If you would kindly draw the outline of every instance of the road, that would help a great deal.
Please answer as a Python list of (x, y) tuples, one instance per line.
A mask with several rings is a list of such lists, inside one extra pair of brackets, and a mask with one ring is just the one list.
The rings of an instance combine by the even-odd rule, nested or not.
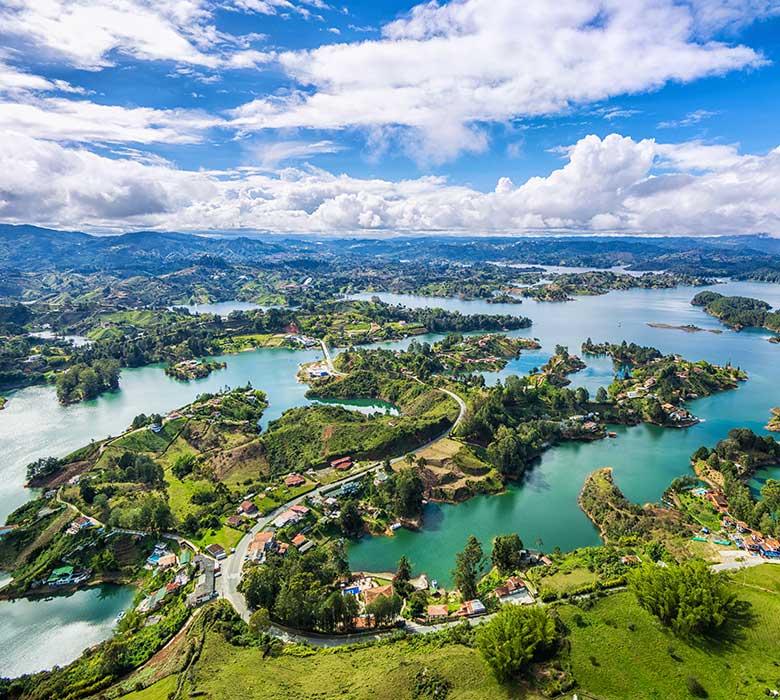
[[(229, 601), (244, 620), (248, 620), (250, 613), (243, 596), (238, 590), (244, 561), (249, 545), (255, 534), (267, 528), (277, 516), (294, 505), (302, 504), (308, 497), (317, 497), (342, 485), (359, 479), (382, 468), (381, 463), (328, 484), (322, 485), (307, 493), (292, 499), (281, 505), (267, 515), (260, 517), (255, 525), (239, 542), (232, 553), (221, 562), (222, 575), (216, 580), (219, 596)], [(416, 454), (442, 439), (448, 437), (464, 418), (467, 408), (464, 400), (452, 391), (441, 388), (438, 390), (451, 397), (458, 403), (459, 413), (453, 424), (439, 436), (412, 451), (412, 454)], [(283, 639), (301, 636), (279, 629), (277, 636)], [(405, 454), (391, 460), (391, 464), (405, 460)]]

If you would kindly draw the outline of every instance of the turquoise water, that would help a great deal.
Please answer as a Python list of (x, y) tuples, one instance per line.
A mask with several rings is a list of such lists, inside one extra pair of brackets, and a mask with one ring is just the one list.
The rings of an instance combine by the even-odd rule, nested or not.
[[(695, 402), (690, 408), (705, 421), (685, 431), (651, 427), (617, 428), (618, 439), (561, 445), (545, 453), (523, 483), (512, 485), (503, 496), (478, 497), (462, 505), (428, 505), (423, 532), (398, 531), (393, 538), (367, 538), (349, 548), (352, 567), (373, 570), (391, 569), (403, 552), (417, 568), (447, 583), (456, 552), (473, 532), (487, 545), (495, 534), (518, 531), (529, 546), (570, 548), (599, 542), (593, 527), (577, 507), (576, 498), (586, 474), (599, 467), (613, 466), (617, 483), (634, 502), (656, 501), (671, 479), (688, 470), (688, 456), (701, 444), (713, 445), (733, 427), (749, 427), (762, 433), (771, 407), (780, 404), (780, 347), (766, 342), (767, 332), (688, 333), (647, 327), (649, 321), (720, 329), (719, 323), (688, 303), (700, 289), (683, 288), (671, 290), (632, 290), (560, 304), (547, 304), (528, 300), (519, 305), (380, 294), (386, 300), (414, 306), (438, 306), (467, 313), (509, 313), (532, 317), (534, 326), (511, 334), (539, 338), (543, 349), (523, 354), (503, 371), (486, 375), (489, 383), (543, 365), (560, 342), (577, 354), (584, 338), (618, 342), (624, 339), (655, 346), (665, 352), (678, 352), (688, 358), (741, 365), (751, 376), (739, 389)], [(44, 455), (62, 456), (92, 440), (123, 431), (138, 413), (165, 412), (190, 401), (199, 393), (250, 382), (267, 393), (270, 402), (262, 426), (292, 407), (306, 404), (305, 387), (295, 380), (298, 364), (321, 358), (319, 351), (274, 348), (219, 357), (229, 366), (203, 379), (187, 383), (167, 378), (161, 365), (122, 371), (119, 391), (74, 406), (60, 407), (51, 387), (32, 387), (12, 393), (6, 409), (0, 413), (0, 440), (4, 458), (0, 463), (0, 520), (30, 497), (23, 487), (25, 464)], [(92, 629), (94, 636), (74, 634), (67, 639), (68, 658), (75, 658), (83, 648), (109, 635), (115, 612), (104, 612), (102, 599), (72, 597), (55, 599), (56, 604), (26, 601), (0, 604), (0, 621), (8, 621), (0, 634), (0, 649), (13, 649), (29, 638), (41, 641), (46, 618), (72, 613), (71, 629)], [(588, 368), (572, 377), (572, 386), (585, 386), (591, 393), (612, 380), (612, 362), (606, 358), (587, 358)], [(723, 293), (758, 297), (780, 307), (780, 285), (731, 283), (714, 287)], [(61, 648), (47, 643), (37, 646), (38, 664), (63, 663)], [(21, 654), (2, 652), (0, 660), (9, 669), (23, 668), (26, 651)], [(358, 411), (390, 410), (379, 402), (349, 402)], [(39, 617), (18, 614), (28, 606), (33, 610), (53, 610)], [(398, 343), (382, 343), (383, 347), (406, 347), (412, 338)], [(127, 592), (118, 609), (128, 606), (132, 592)], [(419, 338), (433, 342), (441, 335)]]
[(117, 615), (132, 603), (135, 591), (128, 587), (106, 585), (81, 590), (74, 593), (41, 600), (20, 599), (12, 602), (4, 601), (0, 606), (0, 677), (14, 677), (51, 668), (55, 665), (64, 665), (76, 659), (84, 649), (109, 637), (115, 628)]
[[(464, 312), (515, 313), (532, 317), (534, 326), (511, 334), (537, 337), (544, 348), (521, 356), (501, 372), (487, 375), (490, 382), (544, 363), (559, 342), (577, 354), (584, 338), (617, 342), (623, 339), (657, 347), (664, 352), (677, 352), (690, 359), (704, 359), (721, 364), (730, 361), (746, 370), (751, 377), (739, 389), (690, 403), (691, 409), (704, 421), (686, 430), (664, 429), (655, 426), (615, 427), (619, 437), (590, 443), (565, 443), (546, 452), (521, 484), (512, 484), (502, 496), (481, 496), (459, 505), (429, 504), (423, 531), (397, 531), (393, 537), (365, 538), (350, 547), (350, 562), (355, 569), (382, 571), (392, 569), (402, 554), (408, 555), (416, 571), (424, 571), (446, 584), (456, 555), (472, 532), (487, 546), (494, 535), (518, 531), (526, 545), (566, 549), (599, 543), (596, 530), (577, 506), (577, 497), (586, 474), (601, 467), (612, 466), (618, 487), (634, 502), (657, 501), (672, 479), (689, 470), (689, 456), (702, 444), (712, 446), (733, 427), (747, 427), (763, 434), (771, 407), (780, 403), (776, 388), (780, 383), (780, 347), (767, 343), (768, 333), (761, 331), (688, 334), (679, 330), (650, 328), (646, 323), (693, 324), (703, 328), (721, 328), (716, 321), (688, 303), (699, 289), (686, 288), (670, 290), (634, 290), (597, 297), (584, 297), (563, 305), (527, 301), (520, 305), (496, 305), (478, 301), (441, 300), (403, 295), (378, 295), (385, 301), (413, 306), (443, 306)], [(585, 358), (589, 368), (572, 376), (572, 387), (583, 385), (593, 394), (599, 386), (611, 383), (613, 365), (608, 358)], [(714, 287), (723, 293), (758, 297), (780, 306), (780, 285), (730, 283)]]

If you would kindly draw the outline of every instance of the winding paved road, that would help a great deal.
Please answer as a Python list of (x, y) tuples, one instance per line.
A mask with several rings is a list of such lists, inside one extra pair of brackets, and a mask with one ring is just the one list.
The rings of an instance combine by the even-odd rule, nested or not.
[[(255, 525), (239, 542), (232, 553), (221, 562), (221, 575), (217, 580), (217, 590), (220, 596), (229, 601), (244, 620), (249, 620), (250, 613), (243, 596), (238, 590), (244, 562), (249, 545), (255, 534), (267, 528), (277, 516), (294, 505), (302, 504), (306, 498), (319, 496), (342, 485), (359, 479), (382, 468), (382, 464), (378, 464), (329, 484), (322, 485), (307, 493), (292, 499), (281, 505), (267, 515), (260, 517)], [(344, 644), (354, 642), (357, 638), (366, 640), (378, 635), (362, 635), (350, 641), (342, 635), (336, 638), (303, 635), (278, 628), (273, 629), (275, 636), (290, 641), (306, 641), (311, 644), (322, 646), (332, 646), (334, 641)], [(439, 436), (412, 451), (412, 454), (417, 454), (431, 445), (449, 436), (461, 422), (467, 409), (465, 401), (459, 396), (448, 389), (438, 389), (454, 399), (459, 407), (459, 413), (453, 424)], [(390, 463), (396, 463), (405, 459), (405, 455), (392, 459)], [(426, 627), (425, 631), (434, 631)]]

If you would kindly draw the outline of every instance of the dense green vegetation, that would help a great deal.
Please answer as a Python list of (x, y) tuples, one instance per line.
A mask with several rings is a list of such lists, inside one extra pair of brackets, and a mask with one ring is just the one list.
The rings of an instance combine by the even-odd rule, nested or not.
[(57, 374), (55, 383), (58, 400), (64, 404), (68, 404), (91, 399), (106, 391), (118, 389), (120, 368), (117, 360), (96, 360), (90, 364), (79, 363), (72, 365), (66, 370)]
[(590, 295), (601, 295), (613, 290), (644, 289), (664, 289), (679, 286), (701, 286), (711, 284), (713, 281), (704, 276), (675, 273), (645, 273), (640, 276), (601, 270), (553, 275), (553, 281), (524, 288), (521, 294), (542, 301), (551, 301), (558, 302), (570, 300), (573, 296)]
[(776, 333), (780, 331), (780, 312), (773, 312), (770, 305), (764, 301), (748, 297), (732, 296), (725, 296), (713, 291), (705, 291), (696, 295), (691, 302), (695, 306), (702, 306), (706, 312), (717, 318), (725, 325), (737, 330), (749, 327), (764, 328)]
[(700, 561), (691, 561), (676, 565), (660, 567), (651, 563), (641, 566), (629, 575), (629, 588), (636, 597), (640, 605), (679, 635), (688, 637), (714, 634), (740, 613), (736, 594), (731, 590), (723, 576), (713, 573), (705, 563)]
[(760, 436), (747, 429), (732, 429), (726, 438), (722, 440), (711, 450), (704, 446), (700, 447), (692, 456), (691, 460), (695, 470), (700, 476), (721, 489), (728, 503), (729, 512), (755, 529), (766, 535), (780, 534), (780, 482), (774, 479), (768, 479), (761, 488), (761, 498), (757, 500), (745, 481), (760, 467), (780, 464), (780, 444), (770, 435)]

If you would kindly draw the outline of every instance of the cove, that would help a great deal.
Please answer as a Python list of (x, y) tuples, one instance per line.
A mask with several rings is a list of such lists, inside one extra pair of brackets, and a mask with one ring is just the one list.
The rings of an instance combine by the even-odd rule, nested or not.
[(117, 615), (132, 603), (135, 592), (131, 587), (104, 585), (80, 590), (71, 594), (36, 600), (24, 599), (0, 602), (0, 648), (4, 650), (0, 657), (0, 677), (17, 677), (21, 675), (49, 669), (56, 665), (63, 666), (77, 658), (84, 649), (105, 640), (113, 634)]
[[(409, 295), (377, 294), (384, 301), (412, 306), (442, 306), (465, 313), (514, 313), (532, 317), (534, 326), (509, 334), (537, 337), (544, 347), (538, 351), (524, 354), (500, 372), (486, 375), (489, 384), (543, 363), (559, 342), (577, 354), (586, 337), (614, 342), (625, 340), (654, 346), (666, 353), (676, 352), (691, 360), (703, 359), (720, 364), (730, 362), (745, 369), (751, 378), (739, 388), (690, 403), (689, 407), (703, 422), (686, 429), (666, 429), (644, 424), (635, 427), (613, 426), (619, 437), (590, 443), (562, 443), (543, 454), (521, 483), (510, 484), (505, 493), (495, 496), (479, 496), (461, 504), (428, 504), (423, 527), (420, 531), (399, 530), (391, 537), (366, 537), (349, 546), (349, 561), (354, 570), (393, 571), (401, 554), (407, 554), (414, 568), (448, 585), (456, 551), (462, 549), (469, 534), (477, 535), (489, 553), (490, 539), (499, 534), (518, 532), (527, 546), (564, 550), (600, 543), (596, 530), (578, 507), (577, 496), (587, 474), (600, 467), (613, 466), (616, 483), (630, 500), (640, 503), (656, 501), (674, 477), (690, 472), (689, 457), (701, 445), (713, 446), (733, 427), (745, 427), (764, 435), (770, 408), (778, 403), (776, 388), (780, 382), (780, 347), (767, 342), (767, 332), (685, 333), (679, 330), (648, 328), (648, 322), (664, 322), (677, 325), (692, 323), (704, 328), (720, 328), (719, 323), (688, 302), (701, 289), (679, 288), (668, 290), (639, 290), (619, 291), (596, 297), (581, 297), (562, 305), (527, 300), (521, 305), (488, 304), (482, 301), (443, 300)], [(571, 376), (572, 387), (585, 386), (591, 393), (612, 381), (613, 368), (610, 358), (585, 357), (588, 369)], [(780, 285), (752, 283), (727, 283), (714, 287), (723, 293), (763, 298), (775, 307), (780, 305)]]

